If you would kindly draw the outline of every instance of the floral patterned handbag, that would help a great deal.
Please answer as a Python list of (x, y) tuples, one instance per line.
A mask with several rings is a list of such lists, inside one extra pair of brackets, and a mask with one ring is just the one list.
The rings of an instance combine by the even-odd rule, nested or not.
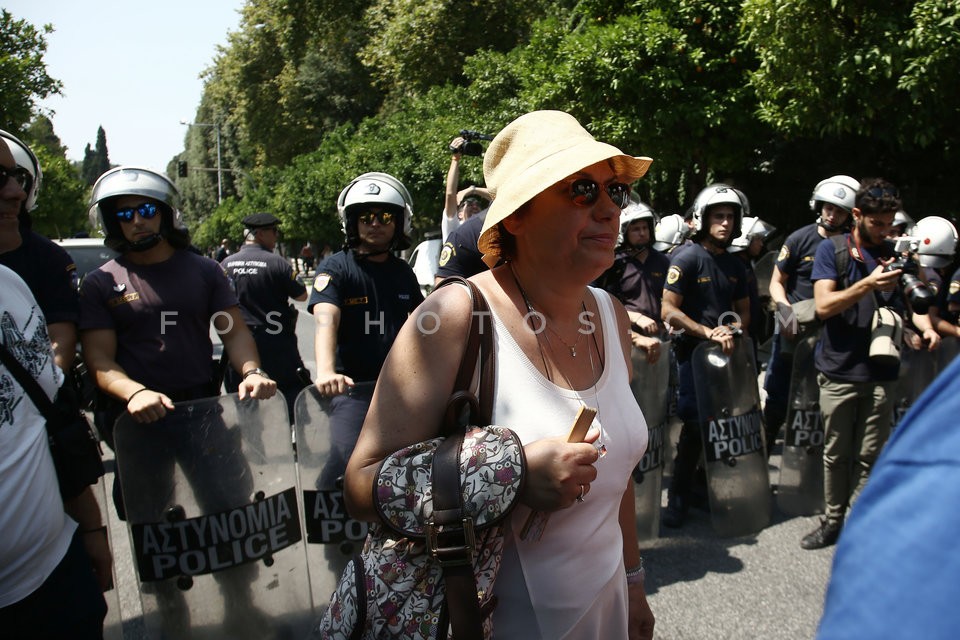
[[(391, 638), (431, 639), (454, 637), (460, 640), (492, 637), (493, 586), (501, 561), (503, 542), (502, 523), (516, 504), (523, 485), (525, 461), (521, 440), (509, 429), (496, 426), (461, 426), (457, 418), (464, 408), (469, 408), (469, 425), (488, 424), (492, 413), (494, 369), (492, 329), (480, 327), (490, 314), (481, 292), (469, 281), (451, 277), (440, 286), (456, 281), (469, 287), (473, 301), (473, 313), (469, 338), (444, 421), (444, 436), (402, 448), (385, 459), (379, 468), (373, 498), (382, 521), (373, 525), (361, 553), (349, 562), (314, 636), (336, 639), (362, 639)], [(469, 391), (479, 359), (479, 399)]]

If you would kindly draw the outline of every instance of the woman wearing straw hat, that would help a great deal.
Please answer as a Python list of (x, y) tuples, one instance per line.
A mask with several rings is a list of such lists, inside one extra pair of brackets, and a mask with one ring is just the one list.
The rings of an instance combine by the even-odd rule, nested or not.
[[(623, 307), (605, 292), (587, 286), (612, 264), (618, 236), (620, 209), (628, 203), (629, 184), (644, 175), (652, 159), (628, 156), (615, 147), (597, 141), (568, 113), (541, 110), (523, 115), (505, 127), (489, 146), (484, 161), (485, 182), (494, 196), (478, 244), (491, 270), (472, 277), (492, 309), (496, 363), (493, 423), (513, 429), (524, 444), (526, 467), (520, 506), (510, 515), (500, 570), (494, 589), (493, 631), (495, 638), (652, 638), (654, 620), (644, 595), (642, 563), (636, 537), (630, 474), (648, 443), (646, 425), (628, 384), (631, 370), (628, 316)], [(347, 467), (345, 491), (354, 516), (376, 520), (372, 488), (380, 461), (398, 449), (437, 436), (470, 327), (471, 301), (464, 286), (442, 287), (426, 299), (402, 329), (384, 365), (357, 447)], [(579, 408), (586, 405), (599, 411), (584, 442), (567, 443), (568, 431)], [(520, 531), (533, 510), (551, 514), (539, 534)], [(417, 322), (428, 314), (440, 322)]]

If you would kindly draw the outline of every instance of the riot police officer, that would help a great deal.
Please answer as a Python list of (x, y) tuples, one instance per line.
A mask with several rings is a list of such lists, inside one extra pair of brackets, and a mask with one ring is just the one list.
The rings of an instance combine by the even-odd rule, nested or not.
[[(295, 275), (289, 262), (274, 252), (279, 236), (279, 220), (270, 213), (262, 212), (243, 217), (245, 241), (240, 250), (226, 258), (221, 264), (233, 283), (244, 320), (253, 334), (261, 360), (261, 367), (275, 380), (287, 403), (289, 416), (293, 421), (293, 408), (296, 397), (306, 384), (301, 377), (304, 367), (298, 350), (295, 331), (297, 316), (297, 309), (288, 303), (289, 298), (299, 301), (307, 300), (307, 291), (302, 281)], [(225, 387), (228, 392), (235, 392), (241, 378), (233, 369), (227, 369), (225, 377)]]
[(842, 233), (849, 228), (855, 196), (861, 182), (847, 175), (835, 175), (819, 182), (815, 187), (809, 201), (810, 210), (817, 216), (817, 220), (791, 233), (781, 247), (770, 279), (769, 294), (777, 309), (771, 353), (764, 381), (767, 396), (764, 408), (764, 418), (769, 453), (787, 413), (787, 401), (793, 363), (793, 348), (801, 323), (813, 327), (813, 285), (810, 279), (816, 250), (822, 240)]
[(652, 208), (641, 202), (631, 202), (622, 212), (620, 218), (620, 236), (613, 265), (598, 279), (597, 284), (617, 297), (626, 307), (631, 323), (631, 336), (634, 346), (644, 351), (652, 364), (660, 357), (661, 342), (659, 337), (663, 330), (660, 301), (670, 259), (652, 247), (656, 222), (656, 216)]
[(662, 297), (662, 318), (678, 335), (674, 342), (679, 371), (677, 413), (683, 423), (680, 434), (667, 506), (661, 522), (668, 527), (682, 527), (690, 501), (694, 478), (702, 447), (691, 357), (695, 346), (702, 340), (712, 340), (721, 344), (725, 353), (731, 353), (734, 346), (734, 330), (728, 323), (744, 331), (749, 326), (750, 314), (746, 273), (742, 262), (730, 254), (727, 249), (740, 232), (744, 208), (739, 192), (726, 184), (713, 184), (701, 191), (692, 207), (695, 232), (690, 247), (672, 256)]
[(345, 248), (325, 259), (318, 267), (307, 308), (316, 318), (315, 346), (317, 369), (315, 384), (322, 395), (330, 397), (331, 457), (318, 486), (333, 486), (337, 477), (342, 475), (357, 438), (372, 397), (373, 388), (389, 349), (407, 317), (424, 300), (412, 267), (392, 253), (408, 247), (412, 212), (412, 199), (404, 185), (390, 174), (373, 172), (356, 177), (340, 193), (337, 204), (345, 239)]

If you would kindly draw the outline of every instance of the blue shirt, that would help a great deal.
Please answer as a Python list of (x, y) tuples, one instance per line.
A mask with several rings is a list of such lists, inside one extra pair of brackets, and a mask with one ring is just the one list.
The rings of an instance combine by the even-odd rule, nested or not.
[(960, 409), (960, 358), (944, 371), (914, 404), (888, 442), (871, 472), (869, 481), (853, 507), (837, 546), (817, 640), (868, 638), (872, 640), (907, 637), (935, 640), (956, 638), (960, 627), (960, 555), (956, 551), (960, 534), (960, 438), (960, 429), (955, 428)]
[[(878, 306), (901, 306), (898, 290), (891, 292), (875, 291), (862, 297), (848, 309), (825, 320), (815, 354), (815, 366), (830, 379), (848, 382), (883, 381), (896, 380), (900, 366), (878, 366), (868, 359), (872, 317)], [(810, 280), (832, 280), (837, 282), (837, 290), (844, 289), (843, 278), (837, 274), (835, 245), (830, 239), (824, 239), (818, 247)], [(847, 287), (867, 277), (878, 266), (878, 257), (885, 257), (885, 247), (871, 248), (862, 247), (862, 256), (858, 259), (851, 255), (847, 270)], [(850, 234), (843, 234), (843, 238), (849, 249), (854, 244)]]
[(641, 261), (627, 252), (617, 252), (614, 264), (609, 271), (619, 275), (618, 279), (604, 283), (606, 290), (619, 299), (627, 310), (637, 312), (652, 318), (661, 325), (661, 299), (670, 259), (663, 253), (648, 247), (645, 261)]
[(443, 278), (454, 276), (461, 276), (465, 278), (487, 270), (487, 266), (482, 260), (482, 255), (478, 248), (478, 241), (486, 215), (486, 208), (469, 219), (451, 233), (442, 246), (438, 262), (437, 276)]
[(948, 287), (947, 286), (946, 300), (948, 304), (952, 303), (956, 304), (960, 304), (960, 268), (951, 277)]
[(337, 334), (336, 371), (349, 376), (356, 382), (376, 380), (388, 352), (407, 317), (424, 300), (412, 267), (392, 254), (383, 263), (357, 257), (353, 250), (337, 252), (328, 257), (318, 266), (307, 309), (312, 313), (315, 305), (323, 301), (339, 307), (341, 315)]
[(813, 298), (813, 285), (811, 279), (811, 274), (813, 270), (816, 251), (823, 239), (819, 233), (817, 223), (812, 223), (797, 230), (790, 234), (782, 246), (778, 255), (776, 266), (787, 278), (785, 285), (788, 301), (792, 303)]
[[(695, 322), (710, 327), (714, 327), (734, 321), (733, 317), (721, 317), (725, 314), (733, 313), (735, 302), (748, 298), (748, 280), (745, 266), (740, 259), (730, 253), (711, 254), (701, 244), (695, 243), (680, 253), (672, 255), (664, 288), (683, 297), (680, 310)], [(683, 338), (677, 352), (678, 358), (685, 359), (695, 345), (695, 340)]]

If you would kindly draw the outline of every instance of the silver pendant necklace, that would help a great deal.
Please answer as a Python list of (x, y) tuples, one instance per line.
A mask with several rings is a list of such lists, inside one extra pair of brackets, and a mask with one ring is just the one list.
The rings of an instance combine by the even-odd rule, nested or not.
[[(593, 348), (588, 348), (589, 359), (593, 390), (597, 406), (597, 414), (596, 418), (599, 431), (599, 436), (594, 445), (598, 452), (600, 458), (604, 457), (608, 451), (604, 441), (604, 432), (601, 420), (599, 394), (596, 386), (598, 381), (593, 356), (594, 349), (599, 354), (599, 347), (596, 337), (596, 331), (590, 333), (593, 341)], [(508, 263), (515, 283), (523, 299), (529, 315), (535, 316), (549, 329), (545, 315), (536, 311), (520, 282), (512, 263)], [(533, 329), (539, 352), (547, 379), (555, 384), (545, 357), (545, 353), (540, 338), (543, 327)], [(575, 349), (583, 333), (578, 331), (579, 335), (577, 342), (572, 346), (563, 341), (559, 334), (553, 331), (558, 338), (569, 350), (572, 357), (576, 357)], [(555, 367), (571, 391), (577, 392), (557, 362)], [(581, 300), (582, 311), (586, 313), (585, 303)], [(582, 399), (578, 399), (582, 406), (586, 406)], [(548, 346), (552, 345), (548, 336)]]

